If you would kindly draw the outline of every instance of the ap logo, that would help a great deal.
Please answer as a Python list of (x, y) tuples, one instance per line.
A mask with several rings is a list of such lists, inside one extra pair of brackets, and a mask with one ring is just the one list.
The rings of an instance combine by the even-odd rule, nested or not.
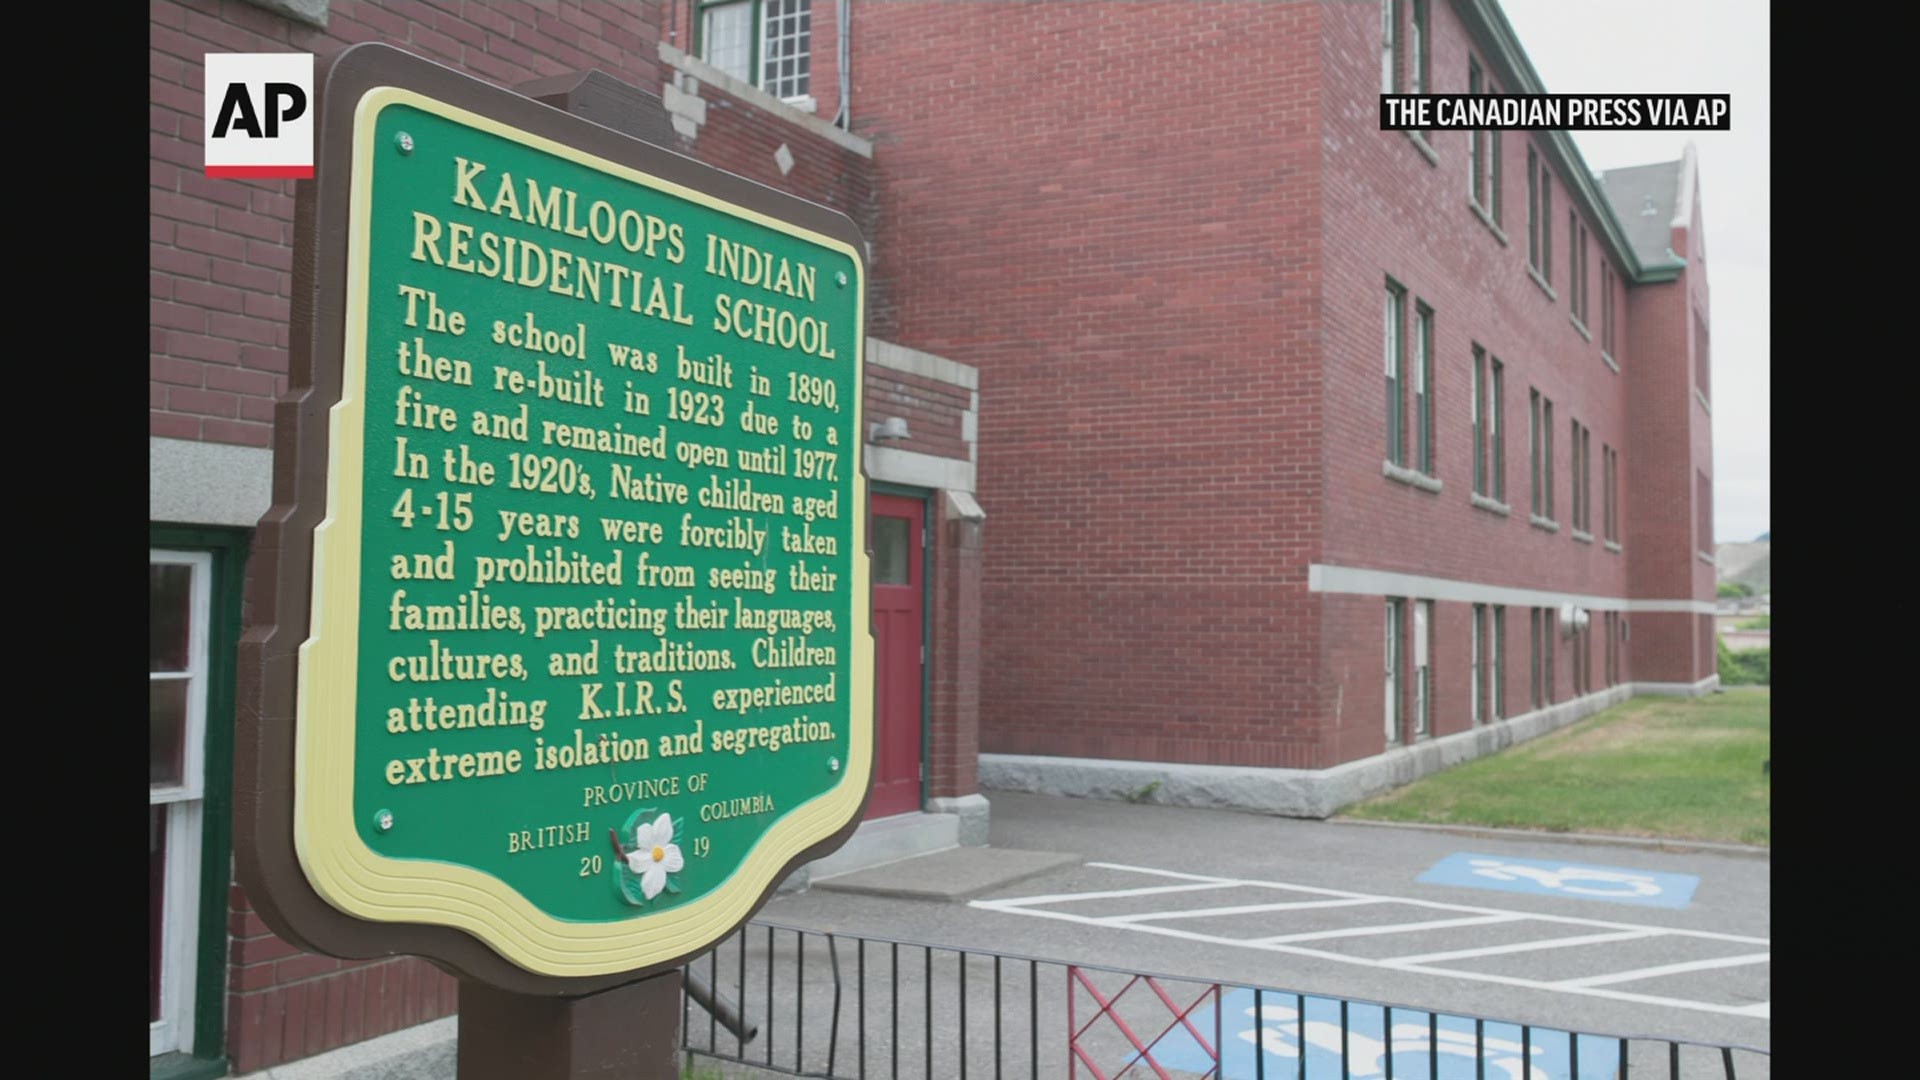
[(304, 53), (270, 53), (266, 54), (207, 54), (205, 60), (205, 174), (211, 177), (262, 179), (311, 178), (314, 168), (313, 55)]

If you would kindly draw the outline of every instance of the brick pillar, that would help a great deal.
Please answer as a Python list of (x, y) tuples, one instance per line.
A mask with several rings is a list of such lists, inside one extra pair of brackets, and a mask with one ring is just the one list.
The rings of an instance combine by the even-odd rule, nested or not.
[[(978, 748), (980, 625), (980, 591), (984, 514), (968, 493), (944, 491), (936, 495), (937, 529), (933, 550), (934, 572), (930, 649), (929, 809), (963, 814), (963, 842), (984, 843), (985, 801), (978, 799)], [(947, 800), (966, 800), (963, 806)]]

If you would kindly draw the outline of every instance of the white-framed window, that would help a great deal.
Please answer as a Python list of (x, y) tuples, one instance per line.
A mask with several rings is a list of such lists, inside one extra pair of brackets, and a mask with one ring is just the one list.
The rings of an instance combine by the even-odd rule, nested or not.
[(1506, 660), (1505, 639), (1505, 628), (1506, 608), (1500, 604), (1492, 607), (1492, 662), (1490, 696), (1491, 717), (1495, 720), (1504, 719), (1506, 714), (1504, 684)]
[(1477, 727), (1483, 722), (1482, 699), (1482, 666), (1485, 605), (1475, 604), (1472, 608), (1472, 622), (1470, 664), (1470, 722)]
[(1397, 25), (1399, 17), (1399, 0), (1382, 0), (1382, 35), (1381, 94), (1399, 94), (1397, 40)]
[(1387, 404), (1387, 451), (1386, 460), (1397, 466), (1404, 466), (1406, 458), (1406, 441), (1404, 431), (1404, 392), (1402, 386), (1403, 350), (1402, 327), (1404, 320), (1405, 291), (1389, 278), (1386, 285), (1384, 312), (1384, 369)]
[(1386, 742), (1389, 746), (1400, 742), (1400, 692), (1402, 600), (1391, 598), (1386, 600), (1385, 641), (1384, 718)]
[(208, 688), (208, 639), (211, 617), (212, 555), (206, 552), (150, 549), (150, 947), (150, 1053), (192, 1052), (200, 901), (202, 815), (205, 795), (204, 752)]
[(1433, 600), (1418, 600), (1414, 608), (1414, 635), (1413, 658), (1415, 669), (1416, 712), (1414, 733), (1417, 738), (1431, 734), (1432, 696), (1429, 657), (1429, 639), (1433, 610)]
[(811, 0), (716, 0), (699, 5), (700, 57), (728, 74), (788, 102), (810, 107), (811, 43)]

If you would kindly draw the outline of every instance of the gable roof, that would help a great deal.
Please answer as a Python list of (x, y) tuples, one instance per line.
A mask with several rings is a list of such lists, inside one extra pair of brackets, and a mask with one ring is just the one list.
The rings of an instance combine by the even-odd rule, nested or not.
[(1679, 207), (1679, 184), (1682, 162), (1676, 161), (1608, 170), (1601, 177), (1605, 192), (1629, 242), (1642, 263), (1672, 262), (1675, 257), (1670, 249), (1671, 227)]

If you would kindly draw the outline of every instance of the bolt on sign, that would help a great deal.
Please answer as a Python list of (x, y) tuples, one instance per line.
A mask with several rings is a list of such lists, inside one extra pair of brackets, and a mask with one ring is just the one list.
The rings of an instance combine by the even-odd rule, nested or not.
[(243, 692), (258, 710), (241, 723), (238, 810), (242, 880), (276, 929), (313, 950), (345, 956), (416, 953), (514, 993), (576, 994), (633, 980), (699, 954), (751, 915), (786, 873), (841, 844), (857, 823), (867, 794), (875, 742), (862, 442), (863, 242), (847, 218), (380, 45), (343, 52), (323, 88), (317, 179), (300, 193), (292, 393), (277, 408), (275, 503), (259, 530)]

